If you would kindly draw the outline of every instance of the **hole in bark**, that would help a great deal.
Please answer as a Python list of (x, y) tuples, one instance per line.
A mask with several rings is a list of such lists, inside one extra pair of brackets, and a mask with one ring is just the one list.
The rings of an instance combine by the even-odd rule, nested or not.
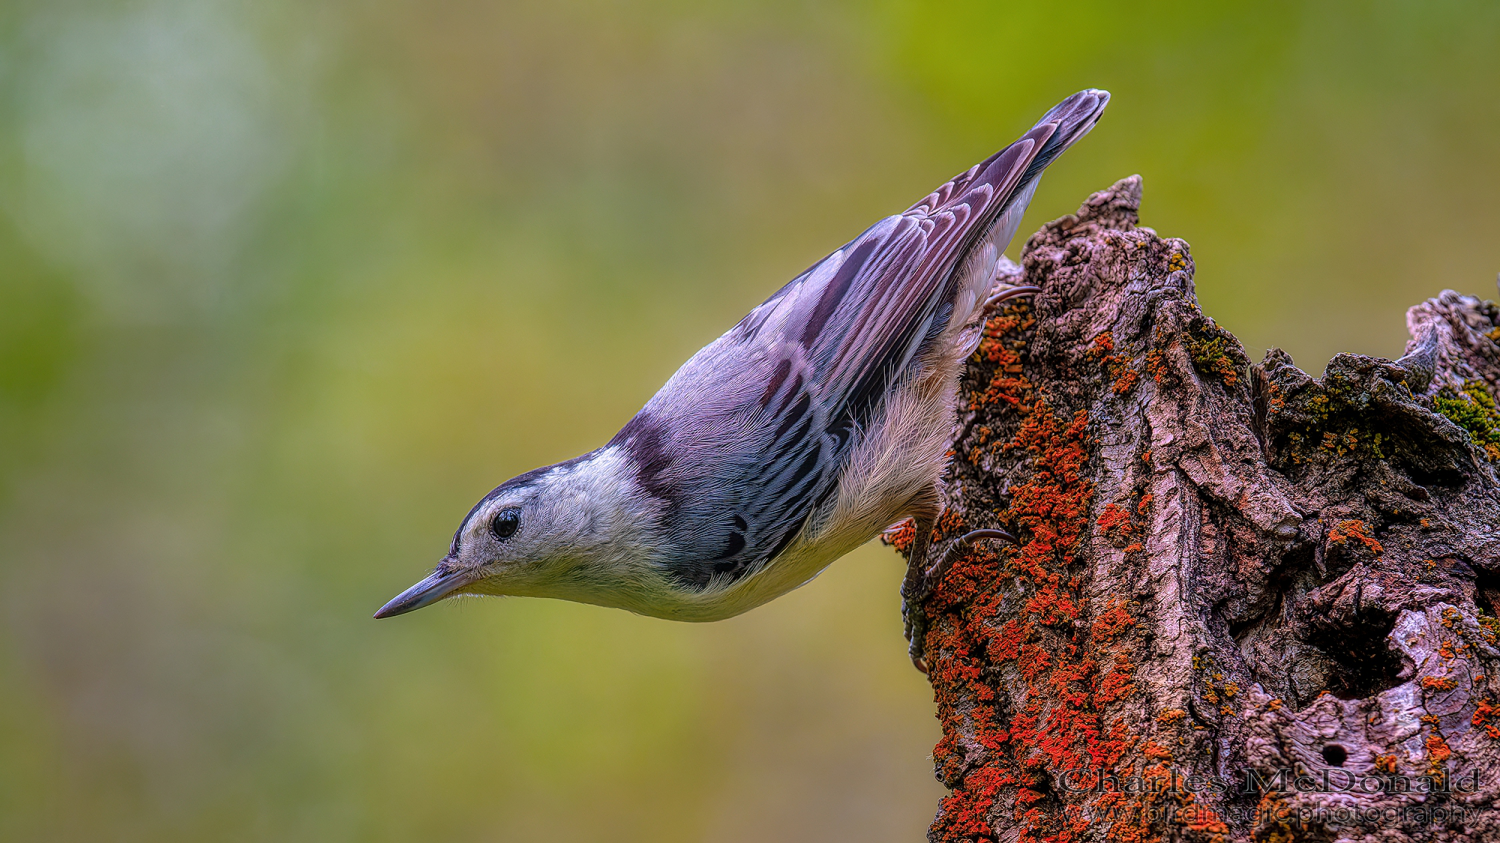
[(1342, 766), (1347, 759), (1348, 755), (1347, 751), (1343, 746), (1336, 744), (1328, 744), (1322, 750), (1322, 756), (1325, 762), (1332, 766)]
[(1228, 627), (1228, 631), (1231, 638), (1238, 642), (1242, 640), (1246, 631), (1263, 620), (1265, 616), (1265, 612), (1249, 618), (1234, 622), (1229, 623)]
[(1438, 487), (1455, 488), (1463, 485), (1467, 478), (1453, 457), (1445, 453), (1434, 457), (1404, 447), (1399, 450), (1397, 459), (1413, 482), (1422, 487)]
[(1387, 639), (1394, 624), (1394, 618), (1386, 615), (1363, 614), (1357, 617), (1352, 625), (1334, 630), (1323, 630), (1309, 637), (1307, 642), (1322, 651), (1332, 662), (1326, 678), (1328, 692), (1341, 699), (1364, 699), (1400, 684), (1401, 658), (1388, 647)]
[(1050, 777), (1043, 775), (1036, 778), (1028, 787), (1037, 795), (1031, 805), (1044, 807), (1053, 806), (1048, 809), (1060, 809), (1062, 804), (1059, 796)]
[(1493, 572), (1482, 570), (1475, 570), (1475, 601), (1478, 608), (1491, 616), (1500, 617), (1500, 576)]

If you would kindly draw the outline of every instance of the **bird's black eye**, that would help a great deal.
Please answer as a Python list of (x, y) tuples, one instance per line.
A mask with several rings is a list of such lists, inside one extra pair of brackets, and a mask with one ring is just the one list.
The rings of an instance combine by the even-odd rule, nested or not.
[(491, 531), (496, 538), (502, 540), (509, 538), (518, 530), (520, 521), (519, 510), (514, 508), (508, 508), (496, 513), (491, 522)]

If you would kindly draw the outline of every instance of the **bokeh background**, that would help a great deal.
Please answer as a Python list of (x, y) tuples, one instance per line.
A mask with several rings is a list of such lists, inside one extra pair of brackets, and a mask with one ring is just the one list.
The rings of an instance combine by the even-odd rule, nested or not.
[(470, 503), (507, 476), (600, 445), (683, 360), (807, 264), (1012, 139), (1066, 93), (1096, 85), (1116, 95), (1105, 120), (1044, 179), (1024, 232), (1131, 172), (1145, 175), (1145, 224), (1192, 242), (1201, 302), (1258, 354), (1279, 345), (1314, 373), (1338, 350), (1399, 356), (1405, 307), (1450, 286), (1489, 297), (1500, 265), (1500, 3), (1441, 0), (1420, 3), (542, 2), (218, 0), (7, 0), (0, 8), (0, 839), (106, 841), (723, 841), (920, 840), (940, 794), (927, 758), (937, 734), (928, 687), (905, 659), (896, 596), (902, 566), (888, 549), (866, 546), (793, 595), (734, 621), (691, 627), (550, 601), (463, 601), (377, 624), (369, 613), (435, 563)]

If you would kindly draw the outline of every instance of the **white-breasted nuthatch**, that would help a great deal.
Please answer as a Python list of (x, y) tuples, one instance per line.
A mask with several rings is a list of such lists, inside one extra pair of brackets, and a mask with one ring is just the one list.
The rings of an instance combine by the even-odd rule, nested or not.
[[(1047, 165), (1094, 126), (1109, 99), (1107, 91), (1085, 90), (1059, 103), (1019, 140), (937, 189), (902, 214), (887, 217), (794, 279), (684, 364), (606, 446), (574, 459), (522, 474), (498, 486), (470, 509), (434, 572), (386, 604), (374, 617), (393, 617), (461, 593), (562, 598), (675, 620), (707, 622), (737, 615), (799, 587), (837, 559), (902, 520), (914, 518), (917, 532), (903, 594), (914, 661), (922, 668), (920, 602), (943, 565), (925, 566), (927, 544), (940, 507), (936, 486), (947, 460), (958, 375), (979, 340), (987, 307), (1035, 288), (994, 289), (997, 266)], [(1007, 537), (998, 531), (977, 531), (964, 539)]]

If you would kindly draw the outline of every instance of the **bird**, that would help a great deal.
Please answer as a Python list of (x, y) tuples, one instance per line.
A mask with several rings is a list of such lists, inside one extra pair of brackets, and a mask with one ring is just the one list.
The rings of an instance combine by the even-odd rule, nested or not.
[(927, 564), (931, 531), (941, 511), (938, 483), (946, 467), (960, 372), (981, 339), (984, 317), (1006, 299), (1037, 292), (1035, 287), (997, 286), (997, 271), (1045, 168), (1097, 123), (1109, 99), (1109, 92), (1088, 88), (1061, 101), (1018, 140), (946, 183), (901, 213), (885, 217), (790, 281), (717, 339), (693, 355), (606, 445), (581, 456), (524, 473), (495, 487), (470, 509), (432, 573), (385, 604), (374, 617), (394, 617), (461, 594), (558, 598), (677, 621), (706, 622), (736, 616), (806, 584), (834, 561), (898, 523), (913, 519), (916, 531), (902, 593), (909, 653), (925, 673), (923, 601), (957, 548), (977, 539), (1014, 539), (1000, 529), (968, 532), (935, 563)]

